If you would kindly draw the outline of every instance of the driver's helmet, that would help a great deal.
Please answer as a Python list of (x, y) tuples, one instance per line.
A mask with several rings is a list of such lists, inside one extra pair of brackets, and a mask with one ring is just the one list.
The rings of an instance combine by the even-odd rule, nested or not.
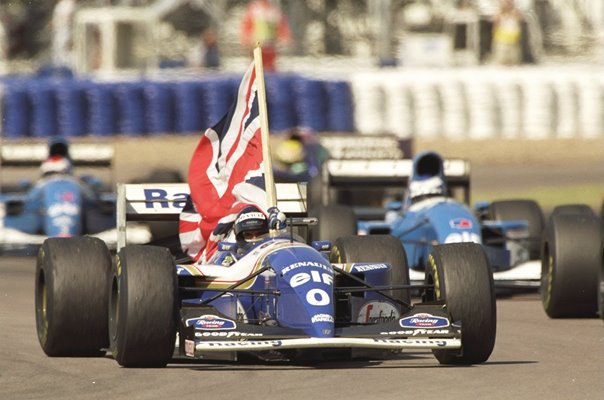
[(436, 152), (425, 152), (419, 154), (414, 160), (413, 170), (409, 181), (408, 190), (409, 197), (414, 201), (424, 198), (434, 196), (446, 196), (448, 191), (444, 174), (444, 163), (442, 158)]
[(275, 155), (277, 160), (283, 163), (288, 165), (292, 165), (304, 161), (304, 147), (302, 142), (300, 138), (293, 137), (284, 140), (280, 142), (277, 146), (275, 150)]
[(268, 236), (269, 231), (267, 217), (260, 209), (255, 206), (248, 206), (241, 211), (235, 220), (234, 231), (237, 242), (241, 248), (247, 249), (252, 245), (257, 243)]
[(43, 162), (40, 167), (41, 172), (43, 176), (54, 174), (72, 174), (72, 164), (70, 160), (66, 157), (60, 156), (51, 156)]

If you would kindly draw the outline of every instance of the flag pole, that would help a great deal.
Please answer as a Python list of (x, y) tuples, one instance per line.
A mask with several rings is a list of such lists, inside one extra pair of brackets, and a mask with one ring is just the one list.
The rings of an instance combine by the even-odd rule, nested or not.
[(273, 175), (271, 154), (270, 152), (269, 133), (268, 118), (265, 86), (261, 48), (258, 43), (253, 52), (255, 66), (260, 122), (264, 170), (265, 180), (265, 188), (267, 195), (267, 204), (268, 208), (273, 207), (277, 205), (274, 180)]

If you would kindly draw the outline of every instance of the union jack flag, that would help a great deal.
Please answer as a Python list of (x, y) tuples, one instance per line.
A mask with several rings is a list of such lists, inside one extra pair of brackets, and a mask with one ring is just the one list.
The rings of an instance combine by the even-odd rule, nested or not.
[(193, 154), (189, 167), (188, 176), (190, 195), (185, 207), (180, 215), (179, 234), (182, 250), (197, 262), (204, 262), (210, 259), (216, 250), (218, 242), (223, 239), (230, 230), (239, 211), (249, 205), (255, 205), (266, 211), (267, 205), (264, 177), (261, 129), (257, 92), (256, 73), (253, 61), (241, 81), (236, 99), (225, 116), (214, 126), (206, 130)]

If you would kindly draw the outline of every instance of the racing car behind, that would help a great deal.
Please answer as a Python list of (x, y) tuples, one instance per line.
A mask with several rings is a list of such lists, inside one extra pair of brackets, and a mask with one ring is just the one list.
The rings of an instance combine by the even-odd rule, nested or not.
[(541, 208), (535, 201), (524, 199), (503, 200), (477, 203), (474, 208), (470, 208), (470, 164), (466, 159), (443, 159), (438, 153), (427, 151), (418, 154), (412, 159), (356, 160), (329, 160), (324, 163), (322, 173), (321, 206), (311, 206), (321, 223), (314, 233), (328, 237), (345, 233), (374, 234), (389, 234), (399, 238), (405, 247), (412, 280), (422, 281), (423, 277), (423, 266), (435, 244), (472, 242), (481, 244), (487, 253), (497, 287), (505, 288), (538, 288), (540, 284), (540, 243), (544, 222)]
[[(66, 237), (84, 235), (91, 235), (101, 238), (114, 249), (117, 241), (117, 232), (115, 228), (115, 192), (98, 177), (90, 174), (76, 176), (73, 172), (73, 168), (99, 168), (111, 170), (113, 159), (113, 147), (96, 144), (77, 144), (69, 145), (63, 138), (53, 138), (48, 145), (37, 143), (3, 143), (0, 149), (0, 162), (3, 177), (10, 174), (10, 168), (21, 171), (34, 168), (43, 174), (34, 182), (22, 179), (16, 184), (0, 184), (0, 251), (20, 251), (39, 246), (47, 237)], [(146, 243), (150, 240), (149, 229), (142, 225), (132, 226), (131, 237), (132, 242)]]

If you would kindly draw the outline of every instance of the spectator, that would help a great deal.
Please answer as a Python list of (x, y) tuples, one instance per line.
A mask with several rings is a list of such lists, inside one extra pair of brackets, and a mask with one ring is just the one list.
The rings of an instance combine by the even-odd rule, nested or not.
[(523, 16), (516, 7), (514, 0), (501, 0), (500, 12), (493, 18), (493, 29), (492, 52), (494, 62), (503, 65), (517, 65), (521, 63), (522, 59), (522, 47), (521, 43)]
[(201, 40), (202, 66), (206, 68), (218, 68), (220, 65), (220, 55), (219, 51), (216, 31), (212, 28), (208, 28), (203, 31), (201, 35)]
[(278, 6), (274, 4), (269, 0), (254, 0), (249, 3), (242, 21), (241, 30), (241, 41), (244, 46), (251, 51), (259, 43), (262, 48), (262, 53), (264, 68), (267, 71), (276, 71), (276, 66), (277, 48), (281, 45), (289, 45), (291, 38), (291, 33), (287, 19)]
[(73, 42), (73, 23), (77, 0), (59, 0), (54, 9), (51, 22), (52, 36), (53, 63), (57, 66), (61, 66), (72, 67), (73, 62), (72, 58)]
[(220, 55), (216, 31), (212, 28), (204, 29), (199, 36), (199, 40), (192, 49), (192, 51), (188, 54), (186, 62), (191, 67), (202, 69), (206, 68), (211, 69), (216, 69), (220, 67)]

